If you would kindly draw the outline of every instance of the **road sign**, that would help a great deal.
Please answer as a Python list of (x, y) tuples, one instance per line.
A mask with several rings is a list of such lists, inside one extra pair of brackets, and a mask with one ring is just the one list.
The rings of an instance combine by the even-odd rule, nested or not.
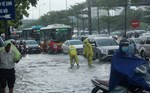
[(0, 20), (10, 20), (15, 19), (15, 4), (14, 0), (0, 0)]
[(131, 23), (132, 28), (134, 28), (134, 29), (140, 26), (140, 21), (138, 20), (132, 20)]

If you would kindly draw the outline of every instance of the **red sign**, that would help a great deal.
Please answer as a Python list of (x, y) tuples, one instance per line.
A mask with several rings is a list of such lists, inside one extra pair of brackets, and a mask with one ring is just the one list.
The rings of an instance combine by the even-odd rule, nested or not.
[(132, 20), (131, 25), (133, 29), (134, 27), (134, 29), (140, 26), (140, 21), (138, 20)]

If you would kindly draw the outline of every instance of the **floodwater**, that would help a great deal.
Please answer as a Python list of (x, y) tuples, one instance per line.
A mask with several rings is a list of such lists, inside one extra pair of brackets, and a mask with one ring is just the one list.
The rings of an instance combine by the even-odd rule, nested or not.
[(53, 55), (45, 54), (29, 54), (31, 55), (27, 55), (21, 59), (21, 61), (17, 64), (16, 65), (16, 82), (14, 90), (14, 93), (91, 93), (93, 86), (91, 82), (91, 78), (95, 77), (95, 76), (100, 78), (101, 79), (108, 79), (109, 77), (110, 66), (110, 62), (98, 62), (98, 60), (94, 61), (93, 62), (93, 68), (89, 68), (87, 64), (87, 60), (83, 57), (82, 56), (78, 56), (80, 64), (80, 67), (78, 68), (77, 69), (76, 64), (72, 69), (68, 68), (70, 67), (69, 61), (69, 57), (68, 55), (60, 54)]

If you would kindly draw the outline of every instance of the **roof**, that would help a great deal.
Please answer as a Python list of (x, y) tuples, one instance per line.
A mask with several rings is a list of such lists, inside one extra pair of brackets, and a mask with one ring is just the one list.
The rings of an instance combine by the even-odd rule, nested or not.
[(54, 25), (49, 25), (46, 27), (41, 28), (41, 30), (47, 29), (51, 29), (56, 28), (54, 29), (59, 28), (70, 28), (72, 27), (67, 25), (61, 24), (52, 24)]
[(66, 40), (69, 41), (80, 41), (83, 42), (81, 40)]
[(96, 36), (92, 37), (87, 37), (90, 39), (113, 39), (110, 37), (103, 37)]

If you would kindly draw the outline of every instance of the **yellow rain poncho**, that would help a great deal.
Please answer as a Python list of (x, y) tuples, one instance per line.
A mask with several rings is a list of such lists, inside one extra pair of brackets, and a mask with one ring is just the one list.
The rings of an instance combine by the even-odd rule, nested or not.
[[(69, 53), (68, 51), (70, 58), (70, 63), (72, 68), (74, 64), (74, 63), (75, 62), (79, 68), (78, 58), (77, 55), (77, 51), (75, 47), (72, 45), (70, 45), (69, 49)], [(74, 62), (72, 61), (74, 60)]]
[(6, 41), (4, 42), (5, 46), (0, 48), (0, 52), (4, 50), (6, 45), (9, 43), (11, 43), (11, 50), (14, 54), (14, 59), (13, 59), (15, 63), (18, 63), (22, 56), (21, 55), (21, 54), (15, 46), (9, 41)]
[(84, 55), (87, 57), (88, 61), (88, 65), (91, 66), (92, 65), (93, 55), (93, 50), (92, 46), (89, 42), (87, 38), (86, 40), (84, 40), (85, 45), (84, 46)]

